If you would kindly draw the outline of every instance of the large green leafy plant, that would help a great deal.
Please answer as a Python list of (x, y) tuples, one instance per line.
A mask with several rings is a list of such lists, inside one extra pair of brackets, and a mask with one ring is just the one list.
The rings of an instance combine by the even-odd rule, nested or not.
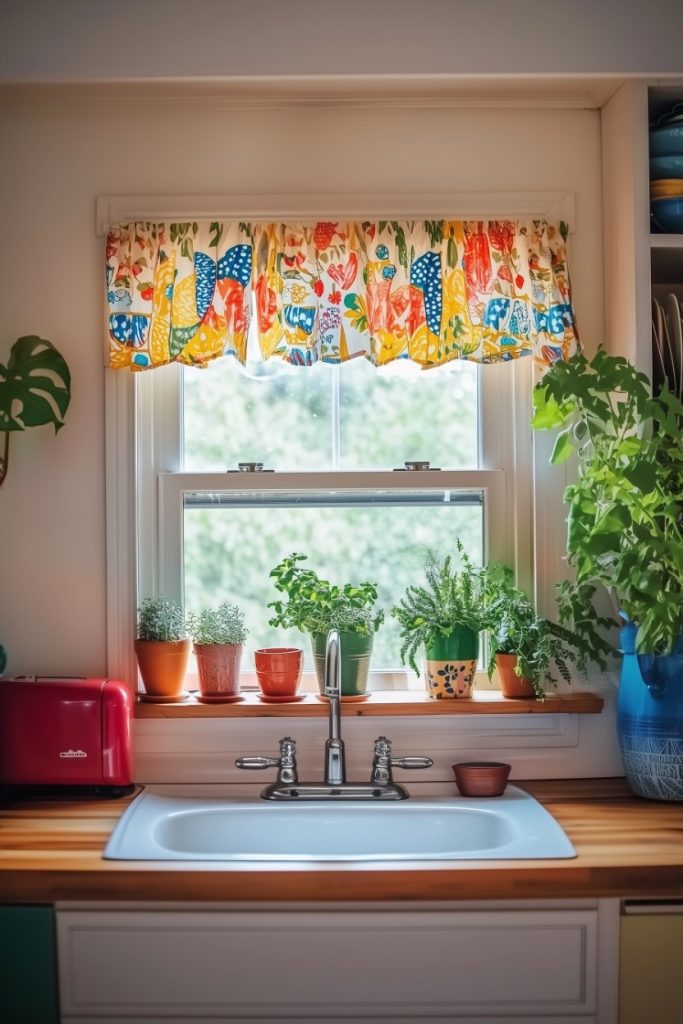
[(683, 404), (666, 390), (653, 397), (649, 380), (624, 358), (610, 356), (601, 348), (590, 362), (580, 353), (565, 363), (557, 362), (534, 390), (534, 428), (560, 428), (550, 461), (559, 464), (575, 454), (578, 461), (578, 479), (564, 490), (568, 511), (567, 549), (569, 562), (576, 568), (576, 582), (560, 584), (561, 621), (568, 622), (600, 663), (606, 648), (595, 628), (600, 625), (592, 605), (597, 584), (614, 593), (621, 611), (638, 625), (638, 650), (654, 652), (669, 652), (683, 629)]
[(269, 625), (286, 628), (296, 627), (303, 632), (314, 634), (326, 633), (332, 628), (371, 636), (379, 627), (385, 616), (381, 610), (373, 612), (377, 597), (377, 585), (370, 582), (337, 586), (322, 578), (316, 572), (298, 565), (308, 557), (294, 552), (282, 560), (270, 573), (277, 590), (286, 596), (286, 601), (279, 600), (268, 604), (276, 612)]
[(399, 621), (402, 642), (401, 653), (402, 662), (409, 664), (418, 675), (417, 655), (421, 648), (428, 648), (440, 637), (448, 637), (457, 627), (465, 627), (478, 634), (487, 624), (487, 568), (474, 565), (461, 543), (457, 541), (458, 560), (455, 565), (451, 556), (440, 557), (428, 551), (425, 563), (425, 585), (408, 585), (404, 597), (390, 612)]
[(56, 348), (48, 341), (36, 336), (25, 336), (18, 339), (12, 347), (7, 365), (0, 363), (0, 433), (4, 433), (3, 451), (0, 455), (0, 485), (5, 478), (8, 467), (10, 433), (45, 424), (52, 423), (56, 432), (62, 428), (70, 400), (71, 378), (67, 363)]

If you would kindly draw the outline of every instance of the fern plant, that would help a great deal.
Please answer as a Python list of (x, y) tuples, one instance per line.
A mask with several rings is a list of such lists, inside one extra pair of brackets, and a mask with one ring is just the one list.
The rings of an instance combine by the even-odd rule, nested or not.
[(551, 671), (553, 664), (565, 682), (570, 683), (572, 678), (569, 666), (573, 663), (583, 675), (588, 670), (589, 652), (582, 640), (568, 628), (540, 615), (525, 593), (515, 586), (512, 567), (496, 563), (489, 571), (487, 582), (487, 619), (486, 630), (489, 638), (488, 671), (489, 679), (494, 673), (496, 654), (511, 654), (517, 657), (515, 673), (531, 682), (538, 699), (545, 697), (543, 683), (558, 685)]
[(373, 611), (377, 598), (377, 584), (370, 582), (337, 586), (322, 578), (314, 571), (298, 565), (308, 557), (296, 552), (282, 560), (270, 573), (277, 590), (286, 596), (286, 600), (278, 600), (267, 605), (276, 611), (269, 625), (285, 628), (295, 627), (304, 632), (315, 634), (326, 634), (332, 628), (368, 636), (376, 632), (384, 618), (383, 610)]
[(188, 615), (188, 629), (195, 644), (204, 645), (231, 645), (244, 643), (248, 634), (244, 621), (244, 614), (237, 605), (223, 602), (215, 609), (202, 609), (198, 615)]
[(466, 627), (478, 635), (487, 623), (488, 583), (487, 568), (474, 565), (459, 539), (456, 543), (459, 564), (455, 566), (450, 555), (440, 558), (433, 552), (428, 552), (425, 564), (425, 585), (408, 585), (404, 597), (390, 612), (399, 621), (402, 642), (401, 659), (419, 675), (416, 657), (421, 648), (427, 648), (440, 637), (448, 637), (457, 627)]
[(177, 641), (187, 639), (187, 634), (185, 616), (183, 608), (164, 596), (143, 599), (138, 613), (137, 639), (144, 641)]

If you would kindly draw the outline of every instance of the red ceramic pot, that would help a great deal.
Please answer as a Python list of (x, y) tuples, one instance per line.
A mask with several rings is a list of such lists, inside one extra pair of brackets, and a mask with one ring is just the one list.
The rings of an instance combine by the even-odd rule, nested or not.
[(497, 762), (464, 762), (452, 765), (455, 776), (457, 787), (462, 795), (468, 797), (493, 797), (502, 795), (506, 787), (511, 768), (509, 764)]
[(303, 650), (296, 648), (284, 648), (266, 648), (255, 651), (255, 666), (259, 687), (264, 696), (273, 697), (281, 697), (292, 696), (296, 694), (301, 678), (303, 663)]

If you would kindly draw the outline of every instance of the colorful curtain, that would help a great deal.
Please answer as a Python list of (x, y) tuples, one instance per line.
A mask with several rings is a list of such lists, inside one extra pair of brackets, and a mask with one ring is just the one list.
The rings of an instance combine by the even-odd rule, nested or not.
[(107, 281), (110, 321), (110, 366), (143, 369), (175, 360), (197, 366), (226, 353), (245, 363), (252, 288), (262, 357), (277, 357), (301, 366), (321, 361), (337, 363), (362, 355), (378, 366), (405, 357), (426, 368), (463, 358), (485, 363), (532, 355), (545, 366), (575, 353), (578, 341), (570, 293), (564, 229), (544, 221), (477, 221), (399, 221), (267, 224), (225, 223), (201, 224), (132, 224), (111, 231), (107, 245)]

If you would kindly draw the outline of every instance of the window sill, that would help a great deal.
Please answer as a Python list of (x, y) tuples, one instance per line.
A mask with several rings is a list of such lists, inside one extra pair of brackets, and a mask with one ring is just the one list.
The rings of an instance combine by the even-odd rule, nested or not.
[[(544, 701), (504, 699), (498, 691), (476, 691), (471, 699), (434, 700), (425, 693), (417, 691), (387, 691), (371, 693), (365, 701), (346, 703), (342, 700), (342, 715), (350, 717), (436, 715), (466, 715), (555, 714), (559, 713), (588, 714), (600, 713), (604, 705), (603, 699), (595, 693), (584, 691), (548, 695)], [(241, 702), (222, 704), (200, 704), (193, 692), (188, 700), (178, 704), (148, 703), (138, 700), (133, 713), (136, 719), (228, 718), (313, 718), (327, 716), (327, 702), (312, 694), (307, 694), (302, 702), (275, 704), (264, 704), (255, 692), (246, 692)]]

